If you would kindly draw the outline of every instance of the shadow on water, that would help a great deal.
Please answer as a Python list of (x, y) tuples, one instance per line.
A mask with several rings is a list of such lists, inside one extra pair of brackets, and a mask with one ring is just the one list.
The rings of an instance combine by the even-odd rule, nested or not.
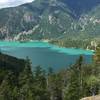
[[(67, 67), (72, 64), (74, 64), (76, 60), (77, 60), (80, 55), (76, 54), (78, 55), (71, 54), (73, 55), (65, 53), (62, 52), (62, 53), (57, 50), (53, 50), (48, 47), (47, 48), (45, 47), (46, 48), (32, 47), (3, 47), (5, 48), (1, 48), (2, 52), (6, 54), (20, 58), (24, 58), (24, 59), (28, 56), (30, 59), (32, 63), (32, 68), (35, 69), (33, 68), (39, 65), (40, 65), (45, 69), (49, 69), (47, 68), (52, 67), (56, 72), (56, 70), (60, 70)], [(92, 58), (91, 56), (93, 55), (84, 55), (85, 61), (85, 63), (90, 63), (92, 62)]]

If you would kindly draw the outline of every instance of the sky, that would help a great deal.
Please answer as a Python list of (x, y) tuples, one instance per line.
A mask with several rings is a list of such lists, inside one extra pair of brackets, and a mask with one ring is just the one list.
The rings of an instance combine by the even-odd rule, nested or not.
[(0, 8), (12, 7), (20, 5), (26, 3), (34, 1), (35, 0), (0, 0)]

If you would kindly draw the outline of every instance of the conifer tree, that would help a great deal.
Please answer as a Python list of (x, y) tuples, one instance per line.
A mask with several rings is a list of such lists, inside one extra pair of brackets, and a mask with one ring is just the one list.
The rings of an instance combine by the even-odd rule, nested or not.
[(35, 95), (37, 99), (35, 100), (49, 100), (49, 97), (47, 89), (47, 85), (46, 74), (44, 70), (39, 66), (37, 66), (34, 70), (33, 74), (34, 72), (34, 89)]
[(32, 100), (33, 97), (34, 99), (33, 86), (33, 74), (31, 68), (31, 64), (29, 59), (27, 56), (25, 67), (23, 71), (23, 72), (20, 73), (19, 78), (19, 82), (20, 94), (19, 99), (22, 100), (29, 100), (30, 97), (30, 100)]
[(80, 57), (77, 61), (75, 65), (73, 66), (72, 67), (70, 71), (70, 78), (69, 83), (66, 88), (65, 96), (65, 100), (79, 100), (82, 95), (82, 90), (83, 92), (82, 87), (83, 89), (83, 85), (82, 81), (83, 83), (82, 74), (82, 70), (83, 58), (81, 55)]
[(8, 73), (5, 77), (0, 86), (0, 100), (12, 100), (13, 98), (12, 92), (14, 87), (15, 84), (16, 86), (15, 81), (15, 77), (13, 73), (12, 72), (8, 72)]

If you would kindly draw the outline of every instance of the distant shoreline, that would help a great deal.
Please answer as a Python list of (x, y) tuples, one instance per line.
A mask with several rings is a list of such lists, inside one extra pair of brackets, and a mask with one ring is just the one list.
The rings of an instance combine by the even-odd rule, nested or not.
[[(68, 47), (62, 46), (55, 44), (51, 43), (50, 40), (44, 40), (46, 39), (42, 40), (35, 40), (23, 41), (14, 41), (4, 40), (0, 41), (1, 42), (8, 43), (6, 42), (11, 43), (17, 43), (22, 44), (35, 42), (42, 42), (51, 44), (59, 47), (60, 48), (68, 48), (79, 49), (83, 49), (83, 50), (95, 52), (95, 50), (87, 49), (89, 50), (86, 49), (73, 47)], [(1, 46), (1, 45), (0, 44), (0, 46)], [(9, 46), (9, 45), (8, 44), (8, 46)], [(15, 44), (15, 46), (16, 46), (16, 45)]]

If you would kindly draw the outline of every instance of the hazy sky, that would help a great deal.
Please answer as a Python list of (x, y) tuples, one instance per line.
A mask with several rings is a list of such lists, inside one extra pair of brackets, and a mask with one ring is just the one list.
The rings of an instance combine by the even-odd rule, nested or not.
[(25, 3), (35, 1), (33, 0), (0, 0), (0, 8), (11, 7), (19, 5)]

